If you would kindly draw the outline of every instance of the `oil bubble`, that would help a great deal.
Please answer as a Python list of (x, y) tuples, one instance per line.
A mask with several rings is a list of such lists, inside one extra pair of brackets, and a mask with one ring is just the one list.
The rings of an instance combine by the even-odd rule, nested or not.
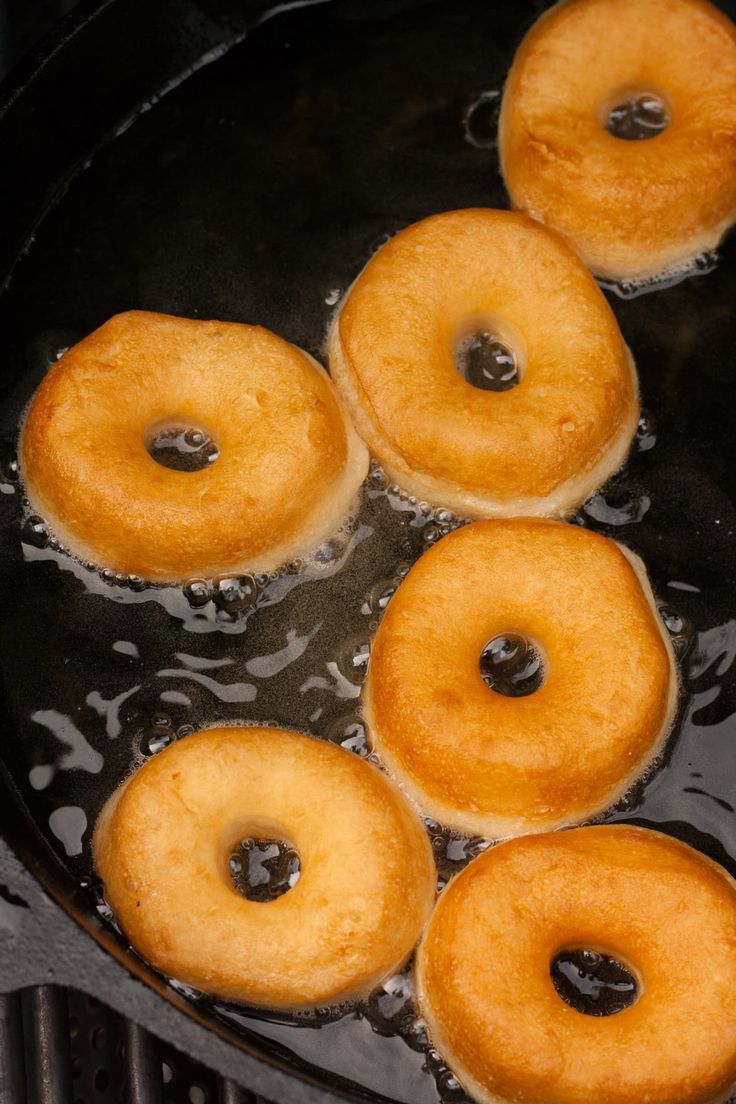
[(606, 525), (617, 527), (641, 521), (650, 508), (651, 500), (649, 496), (623, 485), (614, 485), (596, 494), (584, 504), (583, 511), (594, 520)]
[(398, 1033), (411, 1015), (413, 993), (409, 971), (390, 977), (378, 990), (371, 994), (366, 1004), (365, 1013), (373, 1031), (380, 1035), (391, 1036)]
[(223, 611), (230, 614), (241, 613), (251, 609), (256, 605), (257, 591), (255, 580), (252, 575), (246, 575), (232, 576), (219, 576), (214, 582), (214, 591), (213, 596), (215, 604)]
[(673, 647), (678, 659), (682, 659), (689, 649), (693, 641), (694, 634), (692, 625), (686, 617), (669, 605), (660, 605), (659, 610), (660, 616), (669, 635)]
[(172, 733), (168, 730), (158, 731), (155, 730), (145, 734), (141, 741), (140, 746), (141, 753), (147, 757), (153, 756), (171, 744), (173, 739)]
[(487, 90), (482, 92), (470, 104), (466, 110), (462, 119), (465, 140), (476, 149), (492, 149), (497, 143), (498, 125), (501, 100), (501, 92), (497, 90)]
[(184, 584), (183, 591), (184, 595), (192, 608), (200, 608), (208, 604), (213, 596), (213, 589), (211, 585), (207, 580), (199, 578), (195, 578), (188, 581)]
[(0, 478), (3, 482), (0, 485), (0, 492), (10, 494), (14, 494), (20, 479), (19, 462), (14, 448), (11, 442), (0, 442)]
[(367, 616), (379, 616), (384, 612), (398, 585), (396, 579), (380, 579), (372, 586), (367, 594), (361, 607), (361, 612)]
[(22, 531), (22, 539), (24, 543), (28, 544), (40, 549), (44, 548), (48, 545), (49, 537), (49, 532), (48, 527), (44, 519), (37, 515), (30, 515), (25, 521)]
[(364, 722), (358, 714), (350, 714), (341, 718), (331, 726), (327, 733), (327, 739), (362, 757), (366, 757), (369, 753), (369, 748), (367, 734)]
[(652, 450), (656, 442), (656, 434), (654, 421), (651, 415), (647, 411), (642, 411), (640, 416), (635, 435), (636, 447), (641, 452)]
[(370, 641), (361, 637), (351, 637), (344, 643), (337, 656), (337, 665), (341, 673), (352, 683), (358, 684), (363, 681), (367, 673), (371, 647)]
[(632, 300), (649, 293), (669, 289), (689, 278), (709, 274), (717, 268), (720, 259), (717, 251), (706, 251), (688, 261), (648, 278), (632, 279), (618, 281), (598, 280), (600, 286), (623, 300)]

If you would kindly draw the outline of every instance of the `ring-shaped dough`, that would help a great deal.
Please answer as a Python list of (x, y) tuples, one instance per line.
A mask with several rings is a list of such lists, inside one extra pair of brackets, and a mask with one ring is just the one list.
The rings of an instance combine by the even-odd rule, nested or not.
[[(375, 767), (334, 745), (286, 730), (253, 727), (205, 730), (173, 744), (146, 763), (110, 799), (97, 822), (93, 844), (95, 867), (102, 879), (109, 904), (134, 947), (159, 970), (210, 994), (246, 1003), (284, 1009), (325, 1005), (364, 995), (403, 964), (417, 942), (435, 899), (436, 873), (427, 834), (412, 808)], [(233, 889), (227, 862), (234, 845), (252, 836), (284, 840), (299, 852), (302, 873), (292, 889), (268, 903), (249, 901)]]
[[(154, 581), (174, 582), (238, 570), (269, 570), (311, 551), (342, 524), (369, 465), (366, 451), (345, 415), (326, 373), (304, 352), (263, 328), (232, 323), (192, 320), (136, 311), (117, 315), (71, 349), (51, 368), (32, 399), (21, 433), (20, 464), (28, 498), (68, 549), (101, 566)], [(156, 462), (146, 449), (152, 428), (165, 425), (201, 426), (214, 437), (220, 456), (207, 470), (174, 471)]]
[[(639, 417), (637, 383), (630, 356), (609, 305), (587, 270), (558, 236), (518, 213), (472, 208), (435, 215), (400, 232), (375, 254), (349, 291), (334, 322), (329, 341), (330, 370), (363, 439), (392, 477), (414, 494), (471, 517), (542, 514), (559, 517), (582, 502), (623, 463)], [(465, 379), (456, 366), (455, 353), (464, 336), (488, 328), (514, 348), (521, 382), (503, 393), (479, 389)]]
[[(674, 656), (640, 560), (612, 540), (575, 526), (541, 519), (505, 519), (473, 523), (448, 535), (421, 557), (393, 596), (374, 638), (363, 699), (373, 745), (397, 781), (428, 815), (454, 828), (493, 839), (582, 822), (609, 806), (641, 776), (660, 751), (674, 718), (677, 684)], [(540, 648), (545, 676), (540, 688), (527, 697), (508, 697), (487, 687), (479, 667), (480, 654), (491, 639), (516, 632)]]
[[(518, 49), (505, 86), (499, 129), (499, 147), (503, 174), (514, 206), (560, 232), (596, 275), (612, 279), (643, 279), (688, 262), (704, 251), (714, 248), (736, 217), (736, 27), (707, 0), (563, 0), (543, 15), (532, 27)], [(616, 138), (605, 127), (608, 111), (633, 93), (658, 94), (670, 114), (668, 127), (652, 139), (632, 141)]]
[[(721, 867), (686, 845), (660, 833), (630, 826), (602, 826), (512, 840), (485, 852), (453, 880), (441, 896), (416, 958), (419, 1003), (433, 1043), (478, 1104), (621, 1104), (716, 1104), (726, 1099), (736, 1079), (736, 882)], [(623, 1011), (602, 1018), (582, 1014), (562, 1001), (549, 977), (552, 960), (563, 950), (590, 949), (622, 961), (638, 980), (638, 1000)]]

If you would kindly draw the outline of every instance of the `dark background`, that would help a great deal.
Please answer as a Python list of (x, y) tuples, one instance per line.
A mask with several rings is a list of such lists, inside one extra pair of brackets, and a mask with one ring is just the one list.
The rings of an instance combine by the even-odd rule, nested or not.
[(21, 56), (28, 51), (48, 29), (55, 22), (75, 5), (76, 0), (0, 0), (0, 78), (3, 78)]

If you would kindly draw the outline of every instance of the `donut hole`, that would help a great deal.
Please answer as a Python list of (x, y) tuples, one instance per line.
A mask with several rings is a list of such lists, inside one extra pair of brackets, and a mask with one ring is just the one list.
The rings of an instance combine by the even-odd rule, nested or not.
[(480, 654), (479, 667), (482, 678), (488, 687), (495, 692), (510, 697), (523, 697), (532, 694), (542, 686), (544, 679), (544, 666), (540, 648), (526, 637), (518, 633), (508, 632), (494, 636), (488, 641)]
[(148, 453), (158, 464), (171, 470), (186, 472), (194, 472), (206, 469), (219, 458), (219, 449), (211, 434), (201, 426), (188, 424), (175, 420), (156, 423), (146, 431), (145, 442)]
[(486, 316), (475, 316), (464, 321), (456, 331), (453, 343), (453, 359), (458, 372), (470, 385), (481, 390), (497, 392), (506, 392), (519, 384), (521, 377), (521, 356), (522, 342), (509, 325), (497, 319)]
[(276, 900), (295, 886), (301, 875), (301, 859), (293, 845), (281, 839), (252, 836), (242, 840), (232, 848), (228, 861), (229, 874), (234, 890), (250, 901), (265, 903)]
[(600, 1017), (617, 1014), (633, 1004), (638, 999), (639, 987), (635, 975), (621, 961), (596, 950), (586, 948), (560, 951), (551, 961), (550, 974), (555, 990), (563, 1001), (582, 1014)]
[(609, 99), (602, 109), (602, 121), (605, 128), (613, 137), (627, 141), (637, 141), (655, 138), (667, 128), (671, 119), (671, 112), (664, 96), (653, 92), (634, 90), (620, 92)]

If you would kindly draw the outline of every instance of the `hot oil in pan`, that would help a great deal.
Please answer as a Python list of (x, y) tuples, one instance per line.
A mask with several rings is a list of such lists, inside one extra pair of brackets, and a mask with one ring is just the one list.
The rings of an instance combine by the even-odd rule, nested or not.
[[(471, 205), (506, 206), (493, 143), (494, 111), (514, 47), (538, 5), (397, 2), (384, 7), (351, 1), (280, 15), (227, 56), (170, 93), (99, 155), (46, 220), (2, 301), (4, 432), (8, 442), (0, 456), (1, 568), (0, 654), (8, 704), (4, 757), (38, 823), (74, 879), (90, 880), (90, 834), (101, 805), (124, 776), (145, 758), (196, 727), (220, 721), (270, 721), (307, 730), (367, 755), (358, 699), (372, 631), (409, 565), (455, 523), (451, 515), (402, 496), (373, 471), (349, 527), (305, 569), (292, 564), (273, 577), (192, 580), (188, 588), (156, 588), (84, 568), (52, 546), (41, 518), (24, 522), (11, 441), (21, 410), (57, 352), (121, 309), (139, 307), (198, 317), (260, 322), (319, 356), (333, 307), (373, 249), (401, 226), (436, 211)], [(681, 655), (683, 686), (680, 716), (663, 764), (605, 817), (658, 827), (688, 841), (736, 873), (734, 738), (736, 734), (736, 518), (732, 504), (736, 251), (731, 239), (713, 271), (631, 300), (611, 292), (612, 303), (637, 362), (646, 414), (625, 470), (583, 507), (575, 522), (625, 542), (644, 558)], [(413, 1012), (408, 975), (400, 975), (363, 1006), (299, 1019), (253, 1012), (192, 995), (201, 1011), (269, 1044), (287, 1062), (398, 1101), (462, 1100), (463, 1094), (428, 1042)], [(457, 838), (429, 823), (441, 885), (487, 843)]]

